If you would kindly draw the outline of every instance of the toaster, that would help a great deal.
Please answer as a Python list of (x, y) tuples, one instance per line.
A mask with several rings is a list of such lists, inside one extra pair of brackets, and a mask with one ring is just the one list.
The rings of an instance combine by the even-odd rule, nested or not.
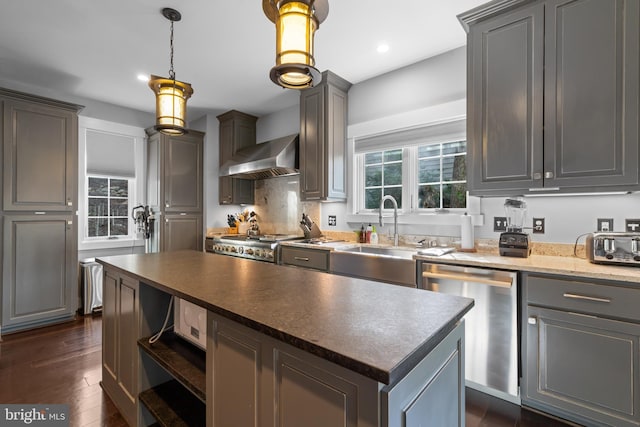
[(586, 255), (588, 260), (593, 263), (608, 264), (615, 264), (631, 266), (640, 266), (640, 232), (596, 232), (589, 235), (586, 240)]

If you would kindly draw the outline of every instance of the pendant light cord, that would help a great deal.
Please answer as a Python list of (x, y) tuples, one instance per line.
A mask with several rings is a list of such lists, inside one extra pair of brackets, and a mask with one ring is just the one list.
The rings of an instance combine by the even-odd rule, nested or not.
[(174, 25), (173, 20), (171, 20), (170, 29), (170, 62), (169, 77), (173, 80), (175, 80), (175, 75), (173, 63), (174, 53), (173, 41), (174, 29)]

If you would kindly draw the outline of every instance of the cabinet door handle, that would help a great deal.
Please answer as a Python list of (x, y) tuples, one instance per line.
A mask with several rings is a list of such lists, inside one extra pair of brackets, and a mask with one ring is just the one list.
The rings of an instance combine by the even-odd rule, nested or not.
[(589, 296), (570, 293), (564, 293), (563, 295), (565, 298), (583, 300), (606, 303), (611, 303), (611, 299), (607, 298), (602, 298)]
[(530, 325), (536, 325), (537, 323), (537, 318), (535, 317), (529, 317), (527, 323)]
[(169, 208), (170, 206), (169, 202), (168, 204), (167, 202), (165, 205), (166, 208)]
[(552, 178), (554, 177), (554, 173), (550, 171), (548, 171), (544, 173), (544, 177), (548, 179)]
[(533, 178), (534, 180), (538, 180), (542, 179), (542, 173), (538, 172), (537, 172), (533, 174)]
[(310, 259), (306, 257), (301, 257), (295, 256), (294, 259), (298, 261), (303, 261), (308, 262)]
[(437, 279), (452, 280), (471, 283), (484, 284), (492, 286), (508, 288), (512, 288), (512, 282), (511, 278), (501, 280), (499, 279), (491, 279), (478, 276), (446, 273), (441, 273), (423, 272), (422, 277), (427, 279), (432, 278)]

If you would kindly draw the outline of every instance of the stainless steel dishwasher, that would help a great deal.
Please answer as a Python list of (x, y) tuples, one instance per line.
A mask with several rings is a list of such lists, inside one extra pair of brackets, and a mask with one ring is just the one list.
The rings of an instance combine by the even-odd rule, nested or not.
[(465, 316), (465, 371), (466, 385), (497, 397), (519, 404), (519, 348), (517, 288), (517, 273), (498, 270), (457, 266), (418, 261), (417, 269), (420, 288), (432, 291), (473, 298), (476, 304)]

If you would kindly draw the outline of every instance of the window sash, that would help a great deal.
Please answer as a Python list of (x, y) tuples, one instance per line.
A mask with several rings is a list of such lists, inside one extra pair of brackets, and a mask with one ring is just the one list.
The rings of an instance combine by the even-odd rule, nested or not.
[[(86, 227), (84, 231), (84, 237), (88, 240), (102, 240), (118, 238), (126, 238), (132, 236), (132, 223), (129, 219), (129, 210), (132, 205), (131, 191), (132, 185), (132, 180), (126, 177), (111, 175), (86, 174), (86, 189), (85, 200), (87, 201), (86, 220)], [(89, 182), (93, 179), (107, 179), (107, 195), (90, 195), (90, 189)], [(107, 231), (107, 235), (97, 235), (91, 236), (89, 232), (89, 223), (93, 220), (104, 220), (106, 223)], [(115, 196), (111, 194), (111, 185), (114, 180), (121, 180), (127, 182), (127, 197), (119, 196)], [(89, 207), (91, 199), (98, 200), (106, 200), (106, 205), (105, 214), (91, 215)], [(112, 201), (126, 201), (126, 215), (112, 215)], [(122, 220), (126, 220), (126, 234), (113, 234), (114, 220)]]

